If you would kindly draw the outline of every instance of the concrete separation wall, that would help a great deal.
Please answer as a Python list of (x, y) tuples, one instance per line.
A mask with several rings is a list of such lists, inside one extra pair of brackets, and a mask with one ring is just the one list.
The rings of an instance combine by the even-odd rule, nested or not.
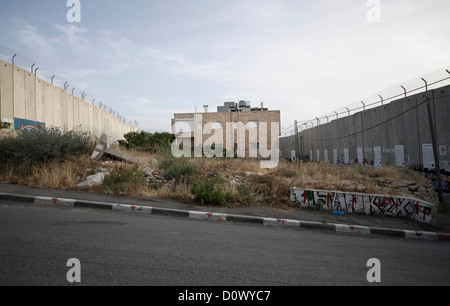
[(299, 207), (304, 207), (321, 209), (352, 214), (383, 215), (387, 215), (395, 217), (405, 217), (413, 219), (420, 222), (430, 223), (432, 218), (432, 211), (433, 205), (418, 199), (393, 196), (344, 192), (336, 191), (308, 190), (296, 188), (291, 188), (291, 192), (290, 197), (292, 202)]
[(308, 161), (321, 161), (335, 163), (361, 163), (365, 160), (375, 166), (380, 166), (385, 164), (412, 167), (434, 168), (434, 156), (430, 154), (431, 136), (427, 110), (427, 104), (430, 104), (437, 141), (439, 160), (442, 169), (450, 171), (450, 130), (448, 126), (450, 110), (450, 85), (403, 98), (375, 108), (365, 110), (346, 117), (332, 120), (328, 123), (304, 130), (295, 135), (280, 138), (280, 151), (283, 158), (292, 159), (292, 151), (297, 151), (301, 159)]
[(282, 219), (251, 216), (215, 213), (200, 211), (190, 211), (128, 204), (100, 202), (92, 201), (60, 198), (39, 196), (34, 196), (5, 193), (0, 193), (0, 200), (18, 202), (29, 205), (75, 207), (90, 209), (98, 209), (123, 213), (150, 215), (154, 214), (177, 217), (219, 222), (236, 222), (258, 224), (265, 226), (272, 226), (305, 229), (309, 229), (329, 231), (337, 233), (361, 235), (377, 235), (396, 236), (408, 239), (435, 240), (443, 240), (450, 241), (450, 233), (445, 233), (407, 230), (342, 224), (326, 223), (309, 221)]
[(107, 135), (109, 143), (122, 139), (124, 134), (133, 131), (137, 130), (137, 127), (126, 124), (119, 119), (104, 111), (98, 107), (94, 106), (75, 96), (63, 89), (38, 78), (32, 73), (19, 67), (0, 60), (0, 121), (8, 123), (13, 127), (16, 120), (26, 120), (37, 122), (44, 123), (46, 128), (56, 128), (84, 132), (93, 137), (100, 137), (103, 133)]

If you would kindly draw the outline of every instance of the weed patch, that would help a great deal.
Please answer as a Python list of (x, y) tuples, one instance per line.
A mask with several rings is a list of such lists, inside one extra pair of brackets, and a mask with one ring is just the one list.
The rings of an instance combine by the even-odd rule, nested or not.
[(140, 171), (136, 165), (131, 168), (129, 165), (121, 165), (115, 169), (108, 175), (106, 175), (102, 184), (95, 188), (97, 190), (106, 193), (110, 193), (120, 195), (142, 195), (142, 192), (146, 189), (146, 185), (144, 180), (142, 171)]
[(232, 195), (228, 192), (224, 192), (221, 187), (217, 185), (213, 179), (207, 179), (200, 184), (198, 182), (194, 182), (191, 189), (192, 194), (195, 196), (195, 200), (199, 202), (202, 205), (206, 204), (210, 204), (222, 206), (226, 204), (230, 199)]

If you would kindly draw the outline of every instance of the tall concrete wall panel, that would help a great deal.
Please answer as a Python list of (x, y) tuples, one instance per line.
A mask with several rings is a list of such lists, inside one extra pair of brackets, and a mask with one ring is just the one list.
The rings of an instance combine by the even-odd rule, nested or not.
[(392, 162), (395, 160), (395, 145), (404, 145), (405, 141), (405, 133), (403, 121), (403, 115), (402, 114), (403, 110), (403, 106), (401, 101), (395, 100), (387, 106), (390, 108), (390, 117), (388, 113), (385, 118), (387, 120), (393, 118), (393, 119), (384, 125), (382, 130), (385, 137), (383, 138), (384, 142), (388, 144), (390, 150), (394, 150), (388, 155), (390, 156), (394, 155)]
[(62, 107), (63, 103), (61, 95), (61, 90), (58, 86), (52, 85), (53, 96), (53, 106), (54, 104), (53, 113), (53, 123), (56, 128), (62, 129), (63, 127), (62, 114), (63, 110)]
[(89, 128), (88, 130), (91, 136), (92, 135), (93, 137), (94, 133), (94, 123), (93, 110), (93, 106), (90, 104), (88, 104), (88, 116)]
[(74, 97), (68, 93), (66, 93), (67, 112), (67, 129), (69, 130), (73, 130), (74, 128), (74, 106), (73, 108), (74, 101), (73, 103)]
[(96, 137), (100, 137), (102, 133), (102, 127), (101, 122), (102, 124), (101, 116), (101, 112), (100, 108), (96, 107), (94, 107), (94, 117), (95, 127), (94, 132)]
[(382, 123), (381, 116), (382, 112), (382, 108), (374, 108), (363, 112), (364, 130), (365, 130), (364, 141), (364, 158), (370, 161), (375, 160), (375, 147), (379, 147), (381, 153), (382, 142), (381, 121)]
[(81, 107), (81, 115), (82, 121), (83, 131), (88, 131), (90, 130), (89, 119), (89, 107), (87, 103), (83, 101), (82, 100)]
[(418, 115), (418, 123), (417, 121), (420, 142), (420, 146), (425, 143), (426, 144), (431, 144), (432, 142), (430, 127), (427, 108), (427, 104), (429, 104), (431, 111), (433, 117), (435, 113), (434, 110), (434, 105), (433, 96), (432, 92), (421, 94), (416, 96), (418, 105), (417, 109)]
[[(369, 111), (363, 111), (361, 114), (362, 118), (363, 136), (362, 149), (363, 147), (363, 154), (362, 158), (365, 159), (369, 160), (373, 160), (373, 154), (372, 147), (370, 144), (370, 140), (372, 140), (374, 144), (375, 143), (374, 134), (375, 136), (372, 120), (372, 114), (371, 110), (367, 110)], [(360, 164), (363, 160), (357, 160)]]
[(25, 105), (26, 98), (25, 97), (25, 72), (22, 68), (14, 67), (13, 72), (14, 70), (14, 85), (13, 83), (14, 95), (13, 97), (14, 101), (14, 108), (13, 106), (14, 113), (14, 117), (24, 119), (26, 119), (25, 110), (26, 106)]
[(74, 130), (79, 131), (81, 131), (80, 115), (79, 108), (80, 100), (79, 98), (74, 96), (73, 99), (73, 112), (74, 116), (73, 120)]
[(345, 117), (344, 120), (344, 126), (346, 127), (347, 133), (347, 137), (344, 138), (343, 146), (341, 151), (343, 155), (344, 149), (344, 148), (348, 148), (348, 149), (350, 153), (350, 157), (354, 157), (356, 154), (357, 147), (356, 140), (356, 133), (357, 131), (355, 125), (355, 120), (351, 117)]
[(68, 129), (68, 111), (67, 94), (65, 90), (61, 89), (59, 89), (59, 94), (61, 106), (61, 125), (63, 129)]
[(446, 162), (450, 161), (450, 95), (450, 87), (434, 90), (434, 108), (435, 106), (434, 122), (436, 129), (436, 138), (439, 145), (438, 152), (439, 158), (441, 162)]
[(36, 79), (32, 73), (30, 72), (24, 71), (25, 85), (25, 118), (36, 121)]
[[(361, 158), (364, 158), (364, 151), (365, 143), (364, 138), (366, 134), (364, 131), (364, 129), (363, 112), (359, 112), (353, 115), (354, 119), (355, 131), (355, 150), (353, 150), (349, 152), (350, 156), (350, 161), (352, 161), (357, 158), (357, 153), (359, 149), (361, 149), (363, 154)], [(367, 123), (366, 121), (366, 125), (367, 127)]]
[(341, 159), (343, 156), (344, 148), (349, 146), (348, 145), (348, 138), (347, 133), (346, 118), (341, 118), (331, 122), (331, 134), (333, 141), (333, 149), (337, 149), (338, 159)]
[(47, 82), (43, 88), (43, 96), (44, 116), (44, 123), (45, 121), (47, 127), (50, 128), (54, 127), (54, 113), (53, 94), (53, 90), (52, 86), (48, 83)]
[(43, 89), (44, 83), (41, 79), (36, 79), (36, 105), (35, 103), (36, 118), (35, 120), (39, 122), (45, 122), (44, 118), (44, 114), (43, 95)]
[(12, 123), (14, 121), (13, 108), (13, 94), (12, 69), (12, 65), (4, 62), (0, 62), (0, 121)]
[(405, 142), (404, 146), (405, 154), (405, 158), (406, 164), (415, 164), (420, 163), (421, 157), (421, 147), (419, 141), (418, 117), (417, 106), (417, 100), (415, 96), (402, 99), (403, 109), (404, 115), (402, 116), (403, 122), (404, 136)]
[(380, 119), (381, 123), (380, 130), (382, 142), (381, 153), (382, 162), (386, 164), (391, 164), (395, 160), (393, 156), (395, 151), (395, 145), (393, 141), (393, 137), (390, 135), (398, 133), (392, 125), (392, 121), (391, 120), (394, 108), (394, 106), (390, 103), (379, 108), (380, 112)]

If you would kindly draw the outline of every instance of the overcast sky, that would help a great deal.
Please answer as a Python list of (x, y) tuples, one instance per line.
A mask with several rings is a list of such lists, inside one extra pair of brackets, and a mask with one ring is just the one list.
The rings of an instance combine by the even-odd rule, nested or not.
[[(380, 0), (380, 15), (374, 15), (377, 1), (358, 0), (326, 1), (274, 0), (80, 0), (81, 6), (80, 22), (69, 22), (66, 15), (70, 8), (65, 0), (1, 0), (0, 5), (0, 43), (20, 54), (17, 58), (18, 63), (36, 62), (42, 77), (46, 74), (54, 74), (65, 79), (74, 87), (80, 88), (92, 98), (107, 104), (129, 120), (138, 121), (141, 129), (169, 131), (174, 112), (193, 112), (207, 103), (211, 111), (226, 101), (248, 100), (256, 107), (262, 102), (270, 109), (281, 110), (282, 128), (290, 127), (296, 119), (300, 121), (322, 116), (380, 93), (388, 95), (384, 90), (404, 84), (410, 86), (423, 75), (439, 70), (443, 72), (450, 67), (450, 2), (446, 0)], [(379, 22), (370, 22), (369, 16), (379, 17)]]

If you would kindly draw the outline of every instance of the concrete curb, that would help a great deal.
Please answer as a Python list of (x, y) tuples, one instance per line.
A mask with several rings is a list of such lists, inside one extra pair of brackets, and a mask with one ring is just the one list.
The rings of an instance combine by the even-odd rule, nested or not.
[(0, 193), (0, 200), (12, 201), (41, 206), (71, 207), (106, 210), (124, 213), (141, 214), (149, 214), (170, 216), (213, 221), (224, 221), (259, 224), (267, 226), (310, 229), (330, 231), (343, 234), (351, 234), (365, 236), (376, 235), (393, 236), (402, 237), (406, 239), (431, 240), (450, 241), (450, 233), (446, 233), (419, 231), (351, 225), (344, 224), (326, 223), (285, 219), (270, 218), (253, 216), (230, 214), (203, 212), (205, 211), (192, 211), (144, 206), (116, 203), (112, 203), (51, 197), (21, 195), (8, 193)]

